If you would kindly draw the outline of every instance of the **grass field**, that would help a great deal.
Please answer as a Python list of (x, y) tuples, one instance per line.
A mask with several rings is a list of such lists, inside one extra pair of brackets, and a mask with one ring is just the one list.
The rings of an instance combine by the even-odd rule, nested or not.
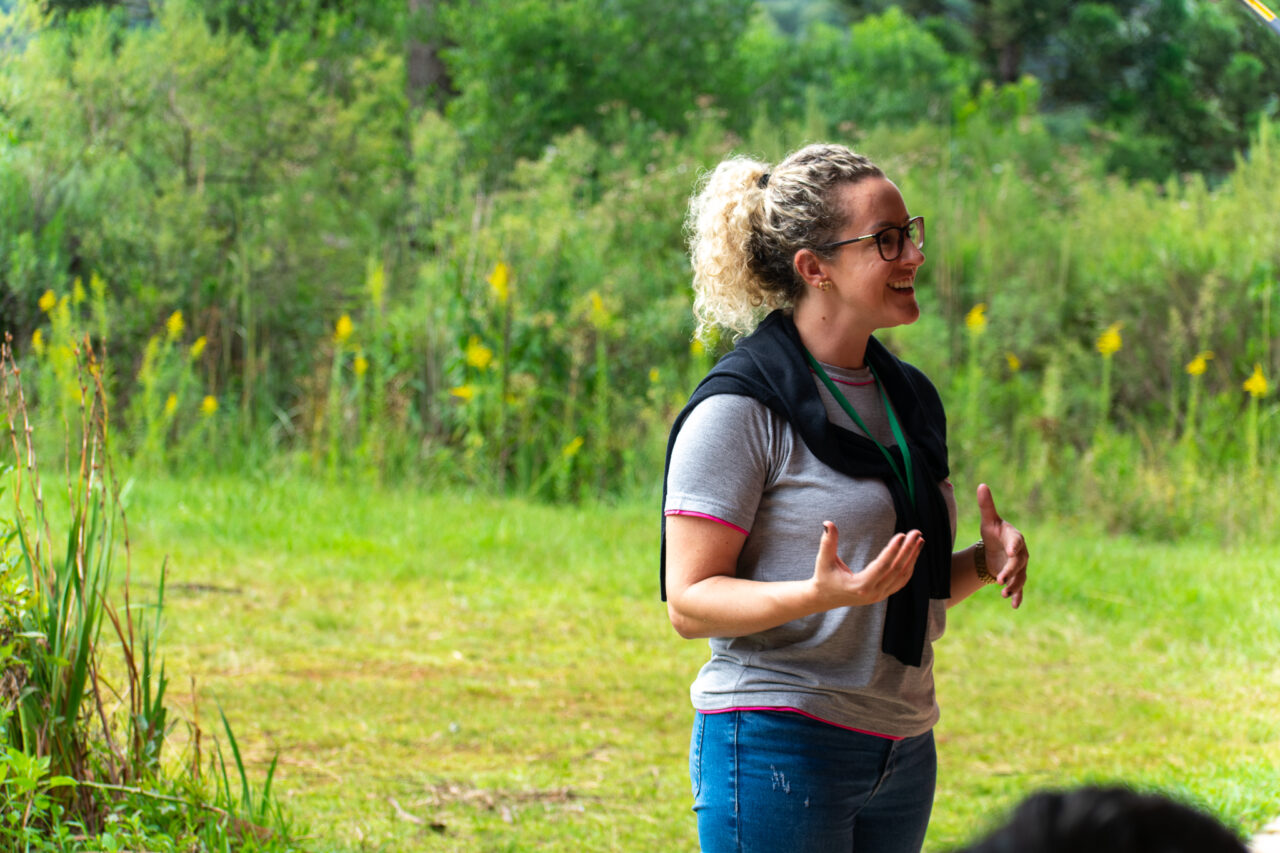
[[(467, 495), (333, 486), (265, 475), (255, 478), (137, 481), (127, 491), (136, 601), (151, 598), (165, 556), (170, 565), (165, 651), (175, 704), (200, 720), (207, 754), (221, 704), (259, 781), (278, 752), (277, 791), (311, 850), (695, 850), (697, 844), (687, 779), (688, 684), (706, 655), (705, 642), (681, 640), (671, 631), (656, 593), (656, 515), (654, 506), (555, 508)], [(1032, 790), (1103, 780), (1159, 788), (1203, 805), (1245, 832), (1280, 814), (1280, 551), (1131, 541), (1020, 518), (1015, 506), (1001, 508), (1026, 531), (1034, 559), (1027, 603), (1014, 613), (991, 592), (954, 610), (938, 652), (940, 784), (927, 850), (943, 851), (965, 842)], [(976, 508), (962, 508), (962, 542), (976, 532)]]

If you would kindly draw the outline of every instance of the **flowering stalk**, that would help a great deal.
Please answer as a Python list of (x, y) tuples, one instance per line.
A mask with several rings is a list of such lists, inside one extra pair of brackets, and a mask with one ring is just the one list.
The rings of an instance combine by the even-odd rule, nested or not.
[(1242, 388), (1250, 394), (1246, 423), (1247, 466), (1251, 475), (1257, 476), (1259, 468), (1259, 416), (1260, 398), (1268, 393), (1268, 384), (1259, 363), (1255, 363), (1252, 375), (1244, 381)]
[(978, 424), (981, 383), (980, 352), (980, 342), (987, 326), (987, 320), (985, 316), (986, 303), (978, 303), (972, 307), (965, 317), (965, 324), (970, 340), (967, 370), (968, 377), (965, 407), (964, 429), (970, 438), (976, 438), (979, 432)]
[(336, 468), (339, 450), (341, 426), (341, 372), (345, 359), (345, 345), (354, 333), (354, 324), (349, 315), (344, 313), (336, 321), (332, 337), (333, 349), (328, 397), (323, 415), (328, 444), (326, 455), (326, 463), (329, 473), (333, 474)]
[(608, 350), (606, 338), (613, 326), (614, 319), (598, 291), (593, 290), (589, 295), (591, 305), (589, 317), (595, 332), (595, 372), (593, 392), (592, 432), (593, 444), (593, 465), (599, 478), (598, 486), (603, 489), (605, 472), (609, 463), (608, 454), (610, 432), (609, 423), (609, 369)]
[[(499, 261), (487, 279), (500, 314), (501, 331), (500, 336), (500, 353), (498, 362), (499, 376), (499, 391), (497, 403), (497, 422), (495, 435), (504, 455), (506, 451), (507, 414), (510, 379), (509, 371), (511, 331), (513, 316), (513, 306), (511, 298), (511, 272), (509, 267), (504, 261)], [(505, 472), (507, 466), (504, 459), (499, 466), (500, 483), (505, 485)]]
[(1182, 439), (1189, 449), (1194, 447), (1198, 423), (1198, 404), (1200, 392), (1201, 376), (1207, 371), (1207, 362), (1214, 357), (1213, 352), (1205, 350), (1199, 353), (1186, 365), (1185, 370), (1190, 378), (1188, 400)]
[(1122, 339), (1120, 333), (1122, 323), (1112, 323), (1097, 339), (1096, 348), (1103, 358), (1102, 379), (1101, 383), (1099, 413), (1099, 429), (1108, 421), (1111, 398), (1112, 357), (1122, 348)]

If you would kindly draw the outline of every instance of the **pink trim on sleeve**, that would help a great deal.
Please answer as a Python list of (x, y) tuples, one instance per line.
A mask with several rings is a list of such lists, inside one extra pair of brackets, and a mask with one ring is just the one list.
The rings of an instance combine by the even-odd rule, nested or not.
[(723, 525), (743, 534), (745, 536), (750, 535), (748, 531), (723, 519), (707, 514), (698, 512), (682, 510), (668, 510), (664, 512), (664, 516), (685, 516), (706, 519)]

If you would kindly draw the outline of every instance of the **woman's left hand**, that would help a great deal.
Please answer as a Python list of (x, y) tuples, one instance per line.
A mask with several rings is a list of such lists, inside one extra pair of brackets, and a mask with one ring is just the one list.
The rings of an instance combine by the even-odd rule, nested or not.
[(1003, 519), (997, 511), (989, 488), (985, 483), (977, 486), (977, 498), (981, 516), (980, 529), (986, 555), (988, 570), (1002, 587), (1002, 596), (1011, 599), (1012, 608), (1018, 608), (1022, 601), (1027, 572), (1029, 556), (1025, 540), (1020, 531)]

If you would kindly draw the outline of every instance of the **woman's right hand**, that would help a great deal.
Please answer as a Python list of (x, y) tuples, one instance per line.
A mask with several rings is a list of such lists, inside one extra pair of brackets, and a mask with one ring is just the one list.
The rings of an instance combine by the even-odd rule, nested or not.
[(823, 532), (815, 565), (813, 580), (819, 599), (824, 602), (831, 601), (830, 607), (872, 604), (885, 599), (906, 585), (913, 573), (915, 564), (924, 544), (923, 535), (918, 529), (896, 534), (879, 554), (860, 572), (854, 573), (838, 555), (838, 530), (833, 522), (823, 521)]

